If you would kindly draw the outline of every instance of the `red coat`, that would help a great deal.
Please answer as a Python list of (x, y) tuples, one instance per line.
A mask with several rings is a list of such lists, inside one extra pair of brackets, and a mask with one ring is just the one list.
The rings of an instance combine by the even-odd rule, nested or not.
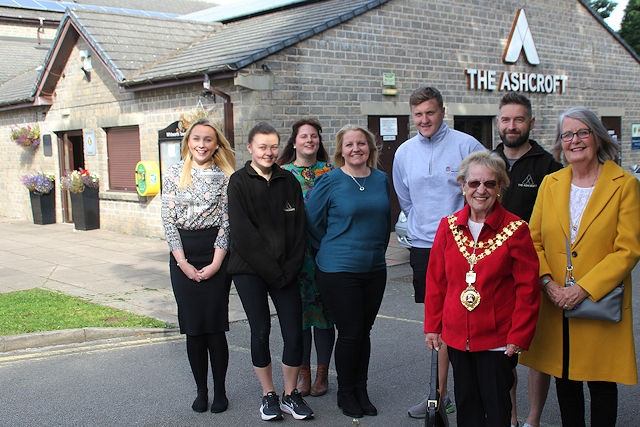
[[(526, 223), (496, 202), (494, 210), (486, 220), (478, 240), (485, 243), (500, 234), (507, 238), (474, 266), (476, 281), (473, 285), (481, 295), (480, 303), (473, 311), (469, 311), (460, 302), (460, 295), (467, 286), (465, 279), (469, 264), (456, 242), (447, 217), (441, 220), (431, 251), (426, 278), (425, 319), (424, 333), (441, 333), (442, 339), (447, 345), (462, 351), (483, 351), (514, 344), (524, 349), (528, 348), (535, 332), (541, 293), (539, 274), (539, 261)], [(467, 204), (463, 209), (453, 215), (452, 227), (462, 232), (473, 246), (473, 238), (467, 225), (470, 211)], [(522, 221), (510, 237), (504, 231), (504, 227), (515, 221)], [(481, 255), (485, 249), (476, 248), (476, 255)], [(474, 248), (467, 246), (466, 253), (470, 255)]]

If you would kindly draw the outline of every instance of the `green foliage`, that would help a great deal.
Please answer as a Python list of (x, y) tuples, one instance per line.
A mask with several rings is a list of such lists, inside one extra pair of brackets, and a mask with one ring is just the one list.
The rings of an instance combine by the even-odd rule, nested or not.
[(616, 7), (618, 3), (614, 1), (610, 0), (590, 0), (589, 2), (592, 9), (593, 9), (604, 19), (608, 18)]
[(167, 328), (167, 324), (158, 320), (107, 307), (84, 301), (79, 298), (68, 296), (58, 292), (36, 289), (6, 293), (0, 293), (0, 336), (26, 333), (92, 327), (142, 327)]
[(625, 13), (621, 23), (621, 27), (618, 34), (640, 55), (640, 0), (629, 0), (629, 1), (625, 9)]

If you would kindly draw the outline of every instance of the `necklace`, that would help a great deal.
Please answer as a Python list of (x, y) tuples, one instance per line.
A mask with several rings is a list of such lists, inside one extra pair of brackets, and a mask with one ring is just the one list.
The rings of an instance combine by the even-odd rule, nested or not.
[[(485, 241), (477, 241), (477, 239), (470, 241), (456, 225), (457, 217), (449, 214), (448, 219), (449, 228), (453, 235), (459, 250), (469, 264), (469, 271), (466, 272), (465, 279), (467, 286), (462, 292), (460, 296), (460, 300), (462, 304), (468, 311), (472, 311), (479, 305), (481, 297), (479, 292), (473, 285), (476, 281), (477, 276), (474, 270), (475, 265), (486, 256), (490, 255), (508, 239), (524, 222), (523, 220), (513, 221), (506, 225), (496, 236)], [(476, 256), (476, 248), (480, 249), (482, 252)], [(470, 255), (467, 248), (473, 248)]]
[(364, 180), (362, 184), (359, 183), (353, 175), (348, 174), (354, 182), (358, 186), (360, 191), (364, 191), (367, 177), (364, 177)]

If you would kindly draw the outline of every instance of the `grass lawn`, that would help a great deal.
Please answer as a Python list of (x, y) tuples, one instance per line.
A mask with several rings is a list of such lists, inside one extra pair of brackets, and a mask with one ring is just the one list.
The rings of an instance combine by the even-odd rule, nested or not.
[(87, 327), (155, 327), (164, 328), (168, 326), (165, 322), (116, 309), (88, 302), (76, 297), (72, 297), (58, 292), (36, 289), (6, 293), (0, 293), (0, 336), (37, 332), (80, 328)]

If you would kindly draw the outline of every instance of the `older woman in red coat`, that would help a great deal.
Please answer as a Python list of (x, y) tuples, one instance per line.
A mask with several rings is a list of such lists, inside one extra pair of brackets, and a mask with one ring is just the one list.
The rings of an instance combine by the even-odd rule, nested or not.
[(517, 363), (517, 354), (528, 347), (534, 335), (540, 299), (539, 264), (526, 222), (503, 208), (499, 202), (501, 191), (509, 182), (505, 164), (497, 154), (484, 151), (471, 153), (460, 165), (458, 179), (467, 204), (463, 209), (443, 219), (437, 231), (426, 276), (425, 323), (426, 342), (429, 348), (439, 349), (442, 343), (446, 342), (453, 369), (457, 409), (457, 424), (468, 427), (481, 426), (510, 426), (511, 404), (509, 391), (514, 381), (512, 370)]

